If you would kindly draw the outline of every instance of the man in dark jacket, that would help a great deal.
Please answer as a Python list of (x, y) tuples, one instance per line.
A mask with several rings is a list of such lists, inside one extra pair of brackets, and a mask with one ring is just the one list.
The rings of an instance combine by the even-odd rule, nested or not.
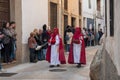
[[(50, 36), (47, 30), (47, 25), (45, 23), (43, 26), (42, 38), (43, 46), (44, 44), (42, 51), (43, 49), (44, 58), (46, 58), (46, 53), (48, 46), (48, 44), (46, 44), (50, 38)], [(44, 45), (45, 44), (47, 45)]]

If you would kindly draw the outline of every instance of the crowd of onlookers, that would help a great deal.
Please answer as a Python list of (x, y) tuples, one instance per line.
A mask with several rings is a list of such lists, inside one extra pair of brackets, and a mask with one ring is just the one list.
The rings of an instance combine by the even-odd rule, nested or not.
[[(15, 27), (16, 27), (15, 22), (11, 21), (13, 22), (8, 23), (10, 22), (4, 22), (0, 28), (0, 49), (1, 55), (0, 55), (2, 62), (6, 63), (10, 63), (14, 61), (16, 61), (16, 48), (17, 50), (16, 41), (17, 39), (16, 38), (17, 32), (16, 34)], [(45, 60), (46, 56), (46, 52), (48, 47), (48, 41), (50, 38), (52, 31), (49, 29), (48, 28), (46, 24), (44, 24), (42, 28), (43, 29), (35, 29), (30, 33), (30, 37), (28, 39), (28, 43), (30, 54), (30, 62), (35, 62), (39, 60), (42, 61), (40, 60)], [(85, 46), (94, 46), (95, 44), (99, 44), (100, 38), (101, 38), (103, 34), (102, 29), (99, 30), (101, 31), (97, 31), (99, 32), (95, 34), (94, 31), (95, 30), (83, 28), (82, 32), (81, 33), (83, 34), (85, 43)], [(70, 48), (70, 46), (74, 32), (75, 31), (74, 27), (72, 27), (68, 25), (65, 29), (64, 34), (64, 40), (65, 48), (66, 52), (69, 52)], [(38, 45), (39, 47), (40, 45), (41, 49), (37, 50), (36, 49)]]
[[(86, 48), (87, 46), (91, 46), (100, 45), (101, 41), (100, 40), (103, 35), (102, 29), (99, 30), (99, 31), (95, 33), (94, 29), (91, 29), (83, 28), (81, 33), (83, 34), (85, 44)], [(64, 42), (66, 47), (66, 51), (69, 52), (70, 48), (71, 40), (74, 33), (74, 28), (70, 26), (67, 26), (64, 33)]]
[[(39, 29), (38, 31), (38, 29), (34, 29), (33, 32), (30, 33), (30, 37), (28, 39), (28, 43), (30, 54), (30, 62), (37, 62), (38, 60), (42, 61), (40, 60), (45, 60), (46, 54), (47, 49), (48, 45), (47, 43), (50, 38), (51, 32), (48, 28), (47, 30), (47, 26), (45, 23), (43, 26), (43, 29)], [(36, 50), (37, 46), (41, 46), (42, 48), (38, 50)]]
[[(37, 62), (38, 60), (42, 61), (40, 60), (45, 60), (46, 56), (46, 52), (48, 47), (48, 43), (47, 45), (49, 39), (50, 39), (51, 34), (52, 36), (52, 31), (49, 29), (48, 28), (46, 24), (45, 25), (44, 24), (42, 28), (44, 29), (41, 29), (37, 30), (39, 29), (34, 29), (33, 32), (30, 33), (30, 37), (28, 39), (28, 43), (30, 54), (30, 62)], [(89, 29), (83, 28), (81, 32), (83, 35), (86, 48), (88, 46), (90, 46), (99, 45), (100, 39), (101, 38), (103, 34), (102, 29), (101, 29), (96, 33), (95, 34), (93, 29)], [(68, 54), (69, 53), (70, 47), (70, 46), (72, 39), (73, 36), (75, 31), (74, 27), (72, 27), (68, 25), (65, 29), (64, 33), (64, 37), (63, 40), (64, 38), (65, 50)], [(41, 46), (40, 47), (42, 46), (42, 48), (38, 50), (36, 50), (37, 46)]]
[(16, 39), (17, 41), (16, 36), (17, 34), (15, 30), (16, 26), (14, 21), (10, 22), (3, 22), (1, 27), (0, 25), (0, 61), (5, 63), (9, 63), (8, 64), (12, 62), (16, 61), (16, 54), (15, 56), (16, 52), (16, 47), (17, 49), (16, 44)]
[(97, 32), (96, 33), (93, 29), (89, 29), (83, 28), (83, 32), (82, 30), (83, 36), (84, 36), (85, 46), (91, 46), (100, 45), (100, 40), (103, 34), (102, 29), (101, 29)]

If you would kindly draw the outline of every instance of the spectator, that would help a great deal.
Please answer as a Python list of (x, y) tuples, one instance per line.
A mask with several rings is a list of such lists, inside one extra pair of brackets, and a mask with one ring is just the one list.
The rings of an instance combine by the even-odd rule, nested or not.
[(69, 24), (68, 26), (66, 26), (64, 33), (64, 40), (65, 48), (66, 52), (68, 48), (67, 43), (68, 38), (69, 39), (67, 35), (65, 34), (67, 33), (69, 28), (70, 28)]
[[(42, 31), (43, 30), (39, 29), (38, 38), (39, 38), (38, 43), (38, 45), (42, 46), (43, 42), (42, 41)], [(44, 55), (42, 51), (42, 49), (41, 49), (39, 50), (38, 51), (38, 57), (37, 55), (38, 59), (39, 60), (41, 60), (39, 61), (44, 60)]]
[(16, 48), (17, 50), (16, 41), (17, 39), (16, 38), (17, 34), (15, 30), (16, 27), (15, 22), (10, 22), (10, 30), (12, 34), (11, 43), (12, 41), (11, 50), (11, 56), (10, 56), (12, 61), (16, 61)]
[(2, 41), (4, 36), (2, 27), (0, 27), (0, 73), (4, 71), (2, 68), (1, 62), (2, 64), (2, 60), (1, 57), (2, 59), (1, 53), (2, 55), (1, 51), (4, 47)]
[(43, 45), (46, 44), (42, 49), (43, 50), (44, 58), (45, 59), (46, 58), (46, 54), (48, 46), (49, 45), (45, 43), (48, 43), (48, 41), (50, 38), (50, 36), (47, 30), (47, 25), (45, 23), (43, 26), (42, 39)]
[(67, 47), (67, 55), (69, 53), (70, 49), (70, 45), (72, 40), (73, 34), (73, 33), (70, 28), (69, 28), (66, 34), (67, 37), (68, 35), (68, 40), (66, 40), (67, 42), (66, 47), (67, 45), (66, 49)]
[(37, 43), (34, 37), (34, 35), (35, 35), (33, 31), (32, 33), (31, 31), (30, 36), (28, 39), (28, 44), (30, 52), (30, 62), (34, 62), (32, 63), (36, 62), (36, 58), (35, 49), (37, 45)]
[(4, 48), (4, 61), (9, 64), (11, 61), (12, 61), (10, 55), (11, 57), (11, 51), (12, 45), (11, 47), (12, 43), (11, 38), (12, 38), (12, 34), (10, 28), (9, 22), (4, 22), (3, 25), (3, 30), (4, 36), (3, 40)]
[(85, 48), (87, 46), (88, 36), (87, 37), (88, 34), (86, 28), (83, 28), (83, 31), (82, 31), (85, 43)]
[(102, 29), (99, 30), (101, 31), (98, 31), (99, 36), (98, 41), (99, 42), (100, 42), (100, 38), (101, 38), (103, 34)]

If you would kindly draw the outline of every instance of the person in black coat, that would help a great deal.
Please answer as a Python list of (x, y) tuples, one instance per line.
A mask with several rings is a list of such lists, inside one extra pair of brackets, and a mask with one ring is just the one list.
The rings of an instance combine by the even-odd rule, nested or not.
[[(47, 30), (47, 25), (45, 23), (43, 26), (42, 39), (42, 40), (44, 47), (43, 45), (42, 49), (44, 56), (44, 60), (46, 58), (46, 54), (48, 46), (48, 44), (46, 44), (50, 38), (50, 36)], [(44, 45), (45, 44), (47, 45)]]

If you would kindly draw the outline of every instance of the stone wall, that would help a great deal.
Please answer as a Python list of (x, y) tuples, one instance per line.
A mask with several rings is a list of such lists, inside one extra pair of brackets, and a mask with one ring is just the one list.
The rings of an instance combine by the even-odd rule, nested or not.
[(91, 80), (119, 80), (118, 77), (119, 79), (118, 74), (116, 67), (113, 62), (113, 61), (110, 56), (109, 54), (104, 47), (99, 50), (97, 52), (93, 59), (93, 60), (90, 66), (90, 76)]

